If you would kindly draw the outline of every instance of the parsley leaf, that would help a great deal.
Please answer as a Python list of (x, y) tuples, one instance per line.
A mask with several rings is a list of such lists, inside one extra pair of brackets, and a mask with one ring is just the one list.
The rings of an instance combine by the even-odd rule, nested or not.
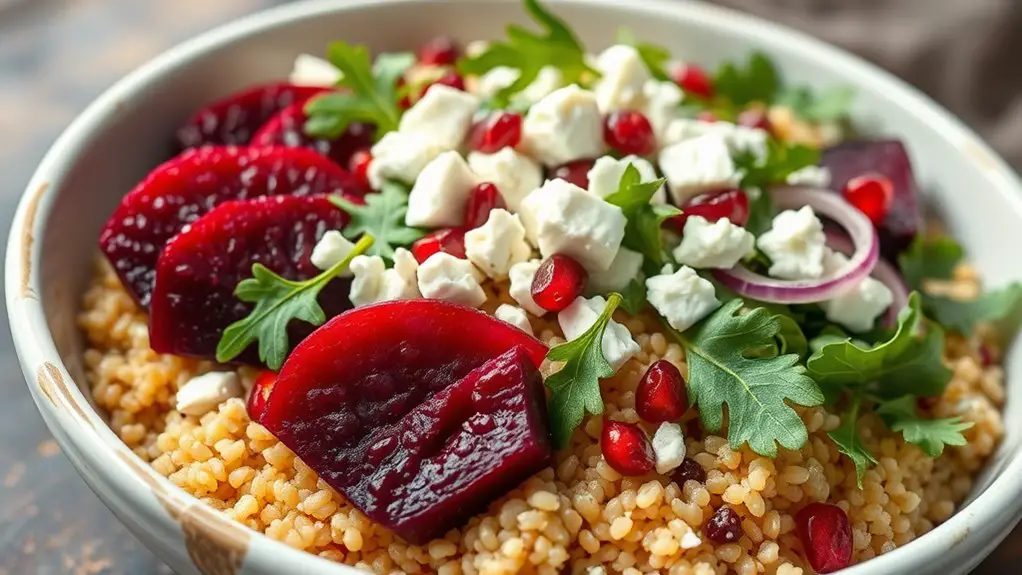
[(604, 407), (599, 380), (613, 375), (614, 371), (604, 357), (602, 347), (604, 333), (614, 311), (622, 300), (620, 294), (612, 293), (608, 298), (605, 308), (592, 326), (577, 338), (550, 349), (546, 357), (550, 361), (566, 362), (560, 370), (546, 378), (545, 383), (551, 392), (548, 407), (551, 427), (556, 447), (563, 448), (568, 444), (574, 431), (581, 423), (586, 412), (597, 415), (602, 413)]
[(856, 469), (857, 486), (862, 489), (862, 481), (865, 471), (870, 467), (878, 463), (877, 459), (864, 445), (857, 426), (861, 401), (861, 396), (856, 395), (852, 400), (848, 410), (841, 415), (841, 425), (835, 430), (828, 432), (828, 435), (837, 447), (839, 452), (849, 457), (852, 461)]
[(500, 66), (513, 68), (519, 71), (519, 75), (513, 83), (499, 91), (493, 99), (498, 106), (507, 105), (512, 95), (522, 90), (535, 80), (544, 66), (553, 66), (561, 70), (563, 84), (582, 83), (587, 76), (598, 76), (598, 72), (589, 67), (585, 60), (585, 51), (572, 30), (559, 18), (542, 7), (537, 0), (524, 0), (525, 10), (544, 30), (545, 34), (536, 34), (514, 24), (506, 26), (508, 40), (491, 42), (486, 50), (477, 55), (460, 59), (456, 66), (462, 74), (480, 75)]
[(775, 104), (787, 106), (797, 115), (807, 121), (819, 123), (839, 121), (847, 117), (855, 96), (855, 90), (849, 86), (838, 86), (817, 93), (807, 86), (799, 86), (782, 89), (775, 100)]
[(378, 255), (386, 259), (393, 259), (395, 246), (406, 246), (424, 236), (424, 231), (404, 225), (404, 219), (407, 211), (408, 191), (403, 185), (392, 181), (386, 181), (379, 192), (365, 195), (365, 205), (355, 204), (342, 196), (331, 196), (330, 201), (350, 214), (351, 220), (342, 230), (343, 235), (349, 239), (353, 240), (364, 234), (369, 235), (376, 239), (369, 253), (373, 255)]
[(273, 371), (279, 370), (290, 348), (287, 331), (287, 327), (291, 320), (301, 320), (318, 327), (326, 320), (325, 313), (317, 301), (318, 294), (329, 282), (345, 269), (353, 258), (367, 250), (373, 243), (373, 237), (367, 235), (360, 240), (343, 260), (309, 280), (301, 281), (287, 280), (259, 263), (254, 264), (252, 268), (253, 277), (240, 281), (234, 293), (239, 300), (256, 304), (250, 314), (227, 327), (223, 333), (216, 349), (216, 360), (222, 363), (235, 359), (255, 340), (259, 341), (259, 358)]
[(816, 384), (805, 372), (797, 355), (791, 354), (768, 357), (746, 357), (749, 350), (760, 350), (773, 343), (781, 328), (776, 316), (761, 307), (741, 314), (742, 300), (732, 300), (701, 322), (683, 334), (667, 327), (667, 331), (685, 346), (689, 370), (688, 379), (689, 395), (697, 406), (704, 427), (711, 432), (721, 430), (724, 421), (723, 408), (727, 406), (729, 444), (736, 449), (747, 442), (752, 450), (762, 455), (773, 457), (777, 455), (777, 443), (788, 449), (798, 449), (806, 443), (808, 434), (804, 423), (787, 401), (804, 406), (820, 405), (824, 398)]
[(640, 278), (632, 279), (622, 292), (622, 300), (620, 306), (624, 310), (630, 315), (634, 316), (640, 313), (647, 303), (647, 292), (644, 281)]
[(753, 52), (745, 65), (727, 62), (720, 66), (716, 72), (713, 84), (716, 95), (726, 99), (735, 106), (741, 108), (754, 102), (768, 104), (772, 102), (780, 89), (781, 81), (778, 71), (770, 59), (764, 54), (760, 52)]
[(892, 431), (901, 433), (906, 441), (919, 447), (928, 457), (935, 458), (943, 453), (945, 445), (961, 446), (968, 442), (961, 432), (973, 426), (973, 422), (963, 422), (960, 417), (930, 420), (921, 418), (916, 414), (916, 398), (910, 394), (899, 398), (887, 401), (879, 405), (876, 411)]
[(973, 300), (959, 300), (943, 297), (927, 296), (926, 303), (934, 318), (943, 325), (966, 335), (970, 335), (974, 326), (982, 322), (996, 322), (1001, 325), (998, 332), (1008, 338), (1017, 331), (1022, 315), (1022, 284), (1015, 282), (1001, 289), (987, 292)]
[(927, 237), (920, 235), (914, 240), (909, 249), (899, 256), (899, 265), (904, 279), (913, 289), (921, 289), (924, 279), (949, 279), (964, 255), (962, 247), (954, 240), (948, 236)]
[(415, 56), (407, 53), (393, 54), (380, 54), (375, 67), (371, 66), (369, 51), (365, 46), (334, 42), (328, 49), (328, 60), (343, 73), (338, 85), (350, 91), (329, 93), (311, 99), (305, 107), (308, 119), (304, 127), (306, 134), (316, 137), (333, 138), (341, 135), (351, 122), (367, 122), (376, 126), (375, 136), (378, 140), (385, 133), (398, 129), (400, 110), (398, 104), (397, 81), (407, 68), (414, 64)]
[(622, 175), (617, 191), (605, 198), (606, 202), (620, 207), (627, 220), (624, 238), (622, 244), (626, 247), (642, 254), (649, 270), (659, 270), (668, 260), (663, 243), (661, 228), (664, 221), (682, 213), (678, 208), (664, 204), (651, 204), (650, 201), (658, 189), (667, 181), (664, 177), (650, 182), (641, 182), (641, 176), (635, 165), (629, 164)]
[(639, 41), (629, 29), (625, 28), (621, 28), (618, 32), (617, 37), (617, 43), (634, 47), (653, 78), (660, 81), (671, 81), (666, 69), (666, 65), (670, 59), (671, 55), (669, 51), (661, 46), (656, 45)]

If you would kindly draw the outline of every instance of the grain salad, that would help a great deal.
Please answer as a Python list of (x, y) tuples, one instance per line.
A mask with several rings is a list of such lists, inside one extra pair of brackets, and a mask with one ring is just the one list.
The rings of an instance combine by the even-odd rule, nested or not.
[(986, 292), (955, 241), (923, 220), (908, 153), (899, 141), (849, 139), (849, 90), (785, 86), (765, 54), (709, 71), (631, 37), (591, 56), (562, 21), (533, 0), (524, 6), (545, 34), (517, 31), (504, 40), (464, 46), (439, 37), (412, 53), (378, 53), (337, 41), (325, 59), (301, 54), (287, 82), (257, 86), (200, 109), (175, 135), (182, 153), (156, 169), (126, 196), (104, 231), (78, 322), (87, 343), (84, 359), (92, 396), (124, 444), (171, 482), (239, 523), (300, 550), (375, 573), (503, 574), (536, 573), (805, 574), (834, 572), (910, 543), (953, 515), (1003, 435), (1004, 372), (1000, 362), (1010, 316), (1022, 295), (1017, 285)]

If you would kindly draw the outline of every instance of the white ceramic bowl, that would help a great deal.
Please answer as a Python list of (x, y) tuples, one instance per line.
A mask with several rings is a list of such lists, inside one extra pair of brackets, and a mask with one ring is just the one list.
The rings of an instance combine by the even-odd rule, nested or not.
[[(13, 223), (6, 260), (6, 298), (16, 346), (28, 385), (47, 424), (85, 481), (141, 541), (179, 572), (215, 575), (290, 573), (320, 574), (352, 571), (251, 532), (199, 503), (148, 468), (119, 441), (89, 401), (81, 360), (82, 343), (74, 322), (89, 275), (99, 229), (119, 200), (148, 170), (167, 157), (166, 139), (195, 107), (251, 83), (284, 77), (297, 52), (320, 53), (329, 40), (339, 38), (381, 49), (407, 49), (438, 33), (452, 34), (462, 41), (497, 37), (509, 21), (525, 22), (519, 1), (323, 0), (292, 4), (231, 23), (174, 48), (113, 86), (74, 121), (46, 156), (24, 194)], [(973, 261), (993, 285), (1022, 276), (1022, 261), (1003, 249), (1022, 229), (1022, 186), (1002, 160), (954, 118), (904, 83), (845, 53), (792, 30), (707, 5), (665, 0), (548, 0), (593, 49), (610, 43), (618, 27), (625, 26), (685, 57), (711, 64), (725, 58), (740, 58), (757, 49), (770, 53), (790, 81), (818, 85), (851, 84), (859, 90), (853, 116), (867, 132), (895, 134), (906, 141), (930, 205), (947, 220), (951, 232), (964, 243)], [(970, 502), (951, 519), (917, 541), (846, 571), (849, 575), (908, 573), (948, 575), (967, 572), (994, 548), (1018, 521), (1022, 507), (1022, 427), (1022, 352), (1017, 344), (1008, 352), (1009, 396), (1005, 419), (1009, 426), (1004, 442), (979, 479)]]

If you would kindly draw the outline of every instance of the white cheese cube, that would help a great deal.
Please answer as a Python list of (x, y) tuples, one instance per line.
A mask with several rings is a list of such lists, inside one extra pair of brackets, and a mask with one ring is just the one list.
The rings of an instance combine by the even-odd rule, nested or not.
[(470, 261), (441, 252), (431, 256), (418, 267), (418, 287), (425, 298), (444, 300), (472, 307), (480, 307), (486, 300), (486, 295), (481, 286), (482, 275)]
[[(606, 306), (606, 300), (599, 295), (589, 299), (581, 297), (576, 298), (572, 304), (558, 313), (558, 322), (565, 337), (569, 341), (578, 338), (595, 323)], [(628, 329), (623, 325), (611, 319), (608, 323), (601, 343), (601, 347), (604, 357), (615, 372), (640, 351), (640, 347), (633, 339)]]
[(395, 254), (395, 268), (387, 269), (381, 256), (356, 256), (349, 265), (354, 275), (349, 294), (349, 298), (355, 308), (378, 302), (420, 298), (413, 267), (409, 273), (409, 265), (416, 265), (414, 258), (407, 250), (398, 249)]
[(561, 70), (554, 66), (543, 66), (535, 79), (519, 93), (512, 96), (512, 101), (517, 104), (530, 105), (541, 100), (560, 88), (564, 86), (563, 77)]
[(791, 280), (820, 278), (823, 274), (823, 260), (826, 248), (826, 241), (822, 224), (809, 205), (797, 210), (785, 210), (773, 218), (772, 228), (757, 239), (757, 245), (770, 259), (772, 264), (768, 271), (771, 276)]
[(678, 118), (679, 108), (684, 98), (684, 93), (674, 82), (651, 79), (647, 81), (643, 87), (643, 91), (645, 103), (642, 109), (644, 115), (650, 123), (659, 142), (663, 146), (670, 124)]
[(217, 409), (221, 403), (235, 397), (242, 397), (244, 389), (236, 373), (215, 371), (194, 377), (187, 382), (177, 391), (175, 399), (175, 409), (181, 413), (188, 415), (200, 416)]
[(601, 74), (593, 88), (600, 111), (606, 114), (614, 111), (637, 109), (642, 104), (644, 85), (651, 77), (637, 49), (627, 45), (614, 45), (603, 51), (596, 59), (596, 68)]
[(710, 122), (689, 118), (678, 118), (670, 121), (661, 136), (660, 145), (665, 146), (711, 134), (723, 137), (732, 155), (748, 151), (758, 158), (764, 158), (767, 153), (767, 142), (770, 136), (767, 132), (761, 129), (747, 127), (723, 121)]
[(340, 70), (328, 61), (318, 57), (303, 53), (298, 55), (295, 60), (289, 78), (289, 82), (294, 85), (320, 87), (331, 87), (336, 85), (343, 76)]
[(379, 191), (385, 180), (392, 179), (408, 184), (413, 184), (424, 168), (444, 150), (417, 134), (409, 134), (398, 132), (388, 132), (371, 148), (372, 160), (368, 168), (367, 175), (372, 187)]
[(575, 85), (571, 85), (555, 91), (533, 105), (523, 119), (521, 149), (527, 154), (546, 166), (555, 166), (579, 159), (600, 156), (604, 149), (602, 119), (594, 94)]
[(496, 279), (506, 279), (512, 265), (526, 261), (532, 256), (532, 248), (525, 239), (525, 231), (518, 216), (501, 209), (493, 209), (486, 222), (478, 228), (468, 231), (465, 236), (466, 257), (488, 277)]
[(734, 224), (726, 217), (712, 223), (701, 216), (692, 216), (687, 219), (683, 231), (682, 241), (672, 253), (679, 263), (699, 269), (711, 268), (730, 269), (739, 261), (752, 252), (755, 240), (754, 236), (742, 227)]
[(542, 168), (530, 158), (510, 147), (506, 147), (493, 154), (486, 154), (479, 152), (471, 152), (468, 156), (468, 165), (481, 181), (491, 182), (496, 185), (505, 203), (512, 212), (518, 211), (521, 201), (531, 192), (539, 187), (543, 180)]
[(413, 254), (408, 250), (400, 247), (396, 249), (393, 257), (394, 265), (393, 269), (398, 276), (404, 280), (414, 285), (417, 281), (417, 269), (419, 265)]
[(534, 259), (526, 262), (518, 263), (511, 266), (509, 273), (510, 283), (509, 294), (520, 306), (533, 315), (540, 317), (548, 312), (535, 302), (531, 294), (531, 287), (536, 273), (541, 264), (541, 260)]
[[(656, 170), (650, 162), (638, 156), (631, 155), (618, 159), (608, 155), (598, 158), (588, 173), (589, 185), (589, 191), (603, 199), (618, 191), (621, 178), (628, 166), (632, 165), (638, 170), (642, 182), (649, 182), (657, 179)], [(666, 202), (666, 190), (662, 185), (652, 198), (651, 203), (657, 203), (661, 204)]]
[(538, 247), (543, 257), (559, 253), (573, 258), (590, 271), (604, 271), (609, 268), (623, 240), (626, 220), (620, 208), (610, 204), (578, 187), (561, 179), (555, 179), (547, 182), (540, 188), (528, 195), (521, 204), (520, 215), (529, 240)]
[(672, 327), (680, 332), (687, 329), (719, 307), (720, 303), (715, 296), (715, 291), (712, 283), (701, 277), (690, 267), (683, 266), (676, 272), (654, 276), (646, 280), (647, 300)]
[(680, 466), (686, 456), (686, 447), (681, 426), (675, 423), (663, 422), (657, 429), (652, 439), (652, 445), (655, 456), (656, 471), (660, 474), (666, 474)]
[(464, 222), (465, 206), (477, 181), (476, 177), (460, 154), (455, 151), (448, 151), (439, 155), (423, 169), (411, 190), (409, 196), (405, 222), (407, 226), (438, 228), (461, 226)]
[(506, 304), (501, 304), (495, 311), (495, 317), (520, 329), (529, 335), (533, 335), (533, 329), (526, 313), (522, 308)]
[[(324, 271), (332, 267), (347, 257), (354, 248), (354, 244), (348, 240), (339, 231), (331, 230), (324, 233), (313, 249), (310, 259), (314, 266)], [(349, 267), (339, 274), (340, 277), (349, 277), (353, 275)]]
[(471, 125), (473, 117), (479, 106), (478, 98), (471, 94), (442, 84), (432, 85), (415, 104), (402, 115), (399, 125), (399, 132), (417, 134), (443, 150), (454, 150), (460, 146)]
[(483, 99), (488, 99), (494, 97), (498, 92), (511, 85), (516, 81), (520, 74), (518, 70), (510, 67), (500, 66), (496, 66), (480, 76), (475, 84), (475, 88), (474, 93)]
[[(872, 329), (877, 318), (893, 304), (893, 295), (889, 288), (881, 282), (871, 277), (867, 277), (857, 284), (844, 291), (838, 296), (820, 304), (826, 315), (827, 319), (843, 326), (853, 332), (866, 332)], [(824, 272), (826, 276), (836, 275), (848, 262), (848, 257), (828, 249), (824, 259)]]
[(829, 188), (831, 181), (831, 174), (828, 168), (817, 166), (806, 166), (788, 175), (785, 182), (789, 185), (798, 186), (807, 186), (821, 188)]
[(595, 271), (590, 273), (586, 287), (586, 293), (595, 295), (624, 290), (632, 280), (639, 278), (643, 262), (643, 256), (639, 253), (623, 247), (618, 252), (609, 268), (604, 271)]
[(659, 157), (659, 164), (662, 172), (665, 176), (675, 205), (683, 205), (686, 200), (705, 191), (735, 186), (740, 178), (732, 161), (731, 154), (723, 137), (718, 134), (709, 134), (669, 145), (662, 150)]

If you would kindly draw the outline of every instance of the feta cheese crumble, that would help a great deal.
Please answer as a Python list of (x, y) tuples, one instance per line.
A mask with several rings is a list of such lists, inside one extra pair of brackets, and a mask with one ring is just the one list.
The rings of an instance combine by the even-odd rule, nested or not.
[[(589, 180), (589, 191), (601, 198), (605, 198), (618, 191), (619, 184), (622, 176), (629, 165), (634, 166), (639, 173), (641, 182), (648, 182), (656, 180), (658, 176), (654, 167), (650, 162), (638, 156), (629, 155), (619, 159), (609, 156), (603, 156), (597, 159), (587, 175)], [(666, 202), (666, 189), (662, 185), (652, 198), (650, 203), (657, 203), (661, 204)]]
[(467, 258), (489, 277), (495, 279), (506, 279), (512, 265), (526, 261), (532, 256), (532, 249), (525, 239), (525, 230), (518, 216), (501, 209), (493, 209), (489, 214), (487, 221), (481, 227), (468, 231), (465, 235), (465, 248)]
[(724, 121), (708, 122), (690, 118), (678, 118), (670, 121), (662, 136), (662, 145), (672, 144), (696, 138), (710, 134), (714, 134), (723, 138), (730, 152), (734, 154), (749, 152), (759, 159), (767, 155), (767, 143), (770, 137), (765, 130), (743, 126)]
[(231, 398), (240, 397), (244, 394), (244, 389), (237, 374), (233, 372), (226, 372), (214, 371), (192, 378), (177, 390), (175, 398), (175, 409), (186, 415), (200, 416), (216, 409), (223, 402)]
[(683, 332), (715, 310), (721, 305), (715, 296), (714, 286), (707, 280), (701, 277), (690, 267), (682, 266), (678, 271), (654, 276), (646, 280), (647, 300), (674, 329)]
[(408, 207), (405, 217), (405, 223), (409, 226), (437, 228), (442, 227), (455, 227), (463, 224), (465, 205), (477, 181), (476, 177), (460, 154), (455, 151), (448, 151), (441, 154), (427, 165), (413, 185), (408, 198)]
[[(324, 271), (334, 266), (347, 257), (354, 248), (354, 244), (348, 240), (338, 230), (328, 230), (321, 238), (314, 247), (310, 257), (311, 262), (319, 269)], [(339, 277), (349, 277), (353, 276), (350, 267), (340, 272)]]
[(522, 308), (506, 304), (502, 304), (496, 309), (494, 314), (496, 318), (520, 329), (529, 335), (533, 335), (533, 330), (526, 313)]
[(624, 290), (632, 280), (639, 279), (643, 262), (643, 256), (639, 253), (623, 247), (618, 252), (608, 269), (590, 272), (586, 288), (586, 293), (595, 295)]
[(740, 179), (724, 138), (718, 134), (708, 134), (672, 144), (662, 149), (659, 158), (659, 165), (667, 180), (668, 186), (675, 204), (681, 206), (688, 199), (698, 194), (709, 190), (735, 186)]
[(602, 119), (594, 94), (573, 84), (556, 90), (533, 105), (523, 119), (521, 149), (544, 165), (555, 166), (579, 159), (600, 156), (604, 150)]
[(681, 242), (673, 251), (673, 255), (679, 263), (699, 269), (711, 268), (730, 269), (739, 261), (753, 251), (755, 237), (743, 227), (734, 224), (727, 218), (722, 218), (712, 223), (702, 216), (692, 216), (686, 219)]
[(471, 152), (468, 156), (468, 165), (481, 181), (487, 181), (496, 185), (504, 202), (512, 212), (518, 211), (522, 200), (531, 192), (541, 186), (543, 179), (542, 168), (530, 158), (510, 147), (506, 147), (493, 154), (486, 154), (479, 152)]
[(328, 61), (318, 57), (303, 53), (298, 55), (295, 60), (289, 78), (291, 84), (302, 86), (325, 87), (335, 86), (342, 77), (341, 71)]
[[(566, 339), (570, 341), (580, 336), (595, 323), (606, 306), (606, 300), (599, 295), (589, 299), (578, 297), (566, 308), (558, 313), (558, 322)], [(624, 325), (610, 319), (607, 324), (601, 344), (601, 349), (606, 360), (615, 372), (621, 368), (626, 362), (640, 351), (639, 345), (633, 340), (629, 331)]]
[(787, 185), (801, 185), (822, 188), (828, 188), (831, 183), (831, 174), (829, 169), (825, 167), (815, 166), (806, 166), (789, 174), (786, 178)]
[(682, 537), (679, 544), (681, 548), (686, 550), (698, 547), (702, 544), (701, 538), (694, 532), (690, 530), (685, 533)]
[(614, 45), (603, 51), (595, 60), (595, 67), (601, 75), (592, 88), (600, 111), (605, 114), (620, 110), (629, 110), (638, 108), (642, 103), (644, 85), (651, 77), (637, 49), (628, 45)]
[(520, 215), (530, 242), (538, 247), (543, 258), (558, 253), (572, 257), (590, 271), (604, 271), (608, 269), (617, 253), (623, 239), (626, 222), (625, 216), (619, 207), (607, 203), (575, 185), (560, 179), (549, 181), (526, 197), (521, 204)]
[(686, 456), (686, 447), (681, 426), (675, 423), (663, 422), (657, 429), (652, 439), (652, 445), (655, 456), (656, 471), (660, 474), (666, 474), (680, 466)]
[(372, 187), (379, 191), (385, 180), (392, 179), (408, 184), (415, 183), (423, 169), (444, 150), (418, 134), (395, 132), (387, 132), (371, 149), (372, 160), (367, 171), (367, 176)]
[(768, 273), (774, 277), (791, 280), (820, 278), (824, 272), (823, 260), (826, 249), (826, 240), (821, 223), (810, 206), (805, 206), (798, 210), (785, 210), (774, 217), (771, 230), (761, 235), (757, 240), (757, 245), (770, 259), (772, 263)]
[(354, 275), (348, 296), (354, 307), (359, 307), (377, 302), (419, 298), (420, 294), (416, 284), (416, 269), (418, 265), (414, 257), (409, 251), (403, 248), (397, 248), (394, 257), (395, 268), (387, 269), (381, 256), (356, 256), (349, 266)]
[(484, 276), (467, 260), (455, 257), (444, 252), (440, 252), (431, 256), (418, 267), (418, 287), (425, 298), (440, 299), (472, 307), (480, 307), (486, 300), (486, 295), (480, 284)]
[[(893, 295), (889, 288), (881, 282), (871, 277), (867, 277), (857, 284), (844, 291), (836, 297), (820, 304), (828, 320), (838, 323), (853, 332), (866, 332), (872, 329), (877, 318), (893, 304)], [(824, 272), (826, 276), (836, 275), (848, 262), (848, 258), (840, 253), (827, 249), (824, 259)]]
[(659, 142), (663, 145), (667, 137), (669, 126), (678, 116), (679, 107), (684, 99), (684, 93), (674, 82), (651, 79), (646, 82), (643, 88), (645, 103), (642, 109), (643, 114), (649, 121)]
[(512, 265), (509, 271), (510, 284), (509, 291), (510, 297), (529, 313), (538, 317), (542, 316), (548, 312), (535, 302), (531, 293), (531, 287), (536, 273), (541, 264), (541, 260), (535, 259)]
[(442, 84), (435, 84), (409, 109), (401, 117), (398, 131), (407, 134), (417, 134), (442, 150), (454, 150), (460, 146), (471, 126), (473, 117), (479, 105), (478, 99), (471, 94)]

